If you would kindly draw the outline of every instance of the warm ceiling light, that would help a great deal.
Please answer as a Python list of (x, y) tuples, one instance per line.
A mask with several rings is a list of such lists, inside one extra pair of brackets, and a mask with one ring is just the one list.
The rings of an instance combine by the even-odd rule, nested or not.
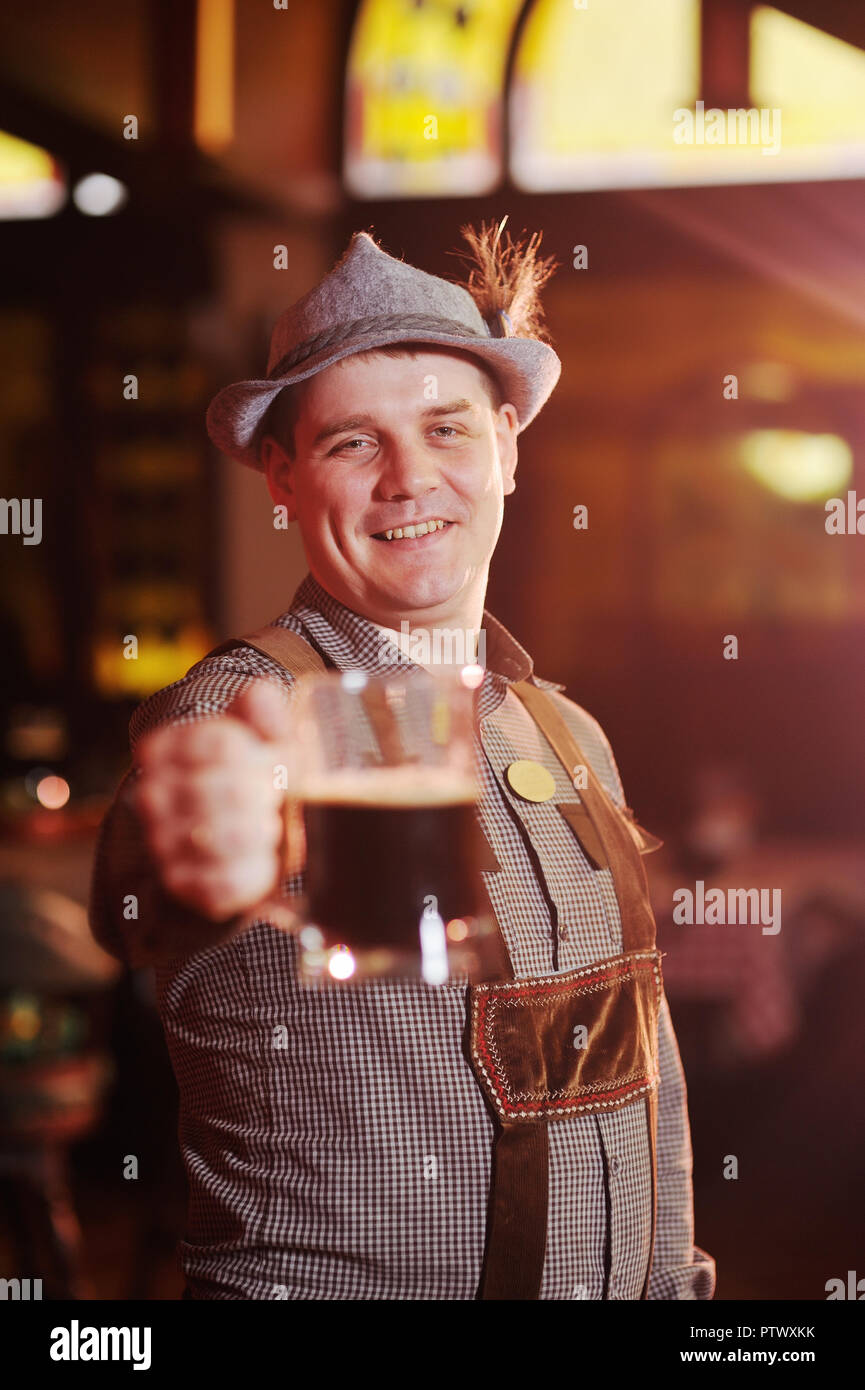
[(100, 173), (93, 173), (84, 177), (74, 186), (72, 196), (75, 204), (79, 211), (88, 216), (106, 216), (117, 212), (128, 201), (128, 191), (125, 185), (111, 176)]
[(746, 470), (767, 489), (788, 500), (802, 502), (820, 501), (837, 494), (851, 480), (853, 469), (852, 451), (847, 441), (837, 435), (777, 430), (757, 430), (743, 436), (739, 448), (740, 458)]
[(198, 0), (197, 13), (194, 131), (198, 147), (209, 153), (216, 153), (232, 143), (234, 133), (234, 93), (235, 71), (234, 43), (235, 25), (233, 0)]
[(36, 798), (43, 807), (50, 810), (59, 810), (68, 803), (70, 795), (70, 787), (66, 780), (58, 776), (48, 775), (40, 780), (36, 788)]
[(65, 202), (67, 196), (66, 185), (55, 159), (45, 150), (0, 130), (0, 219), (32, 219), (52, 216), (58, 212)]

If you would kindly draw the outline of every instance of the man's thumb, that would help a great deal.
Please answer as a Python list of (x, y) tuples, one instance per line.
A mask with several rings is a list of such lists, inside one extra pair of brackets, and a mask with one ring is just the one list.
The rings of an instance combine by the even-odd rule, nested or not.
[(288, 702), (280, 687), (268, 679), (257, 679), (238, 696), (227, 711), (229, 715), (240, 720), (263, 740), (276, 741), (284, 739), (288, 731)]

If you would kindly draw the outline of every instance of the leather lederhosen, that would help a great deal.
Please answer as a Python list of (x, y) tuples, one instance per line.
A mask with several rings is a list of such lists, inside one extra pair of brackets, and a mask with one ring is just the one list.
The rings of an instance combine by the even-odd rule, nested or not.
[(579, 837), (592, 864), (611, 870), (621, 915), (623, 952), (613, 957), (553, 976), (516, 980), (510, 964), (502, 981), (471, 984), (470, 1061), (497, 1121), (486, 1251), (479, 1295), (483, 1299), (538, 1299), (544, 1266), (548, 1199), (548, 1125), (645, 1102), (652, 1177), (652, 1214), (649, 1253), (641, 1297), (647, 1296), (655, 1232), (657, 1197), (656, 1151), (658, 1066), (657, 1035), (662, 979), (642, 854), (658, 844), (616, 807), (602, 787), (551, 697), (528, 681), (511, 685), (571, 776), (576, 765), (587, 769), (580, 802), (560, 803), (557, 808)]
[[(660, 960), (642, 855), (659, 844), (610, 800), (550, 695), (527, 681), (510, 685), (571, 777), (576, 766), (585, 767), (586, 783), (578, 801), (559, 803), (557, 809), (575, 832), (592, 866), (611, 871), (621, 917), (622, 951), (617, 955), (564, 973), (516, 980), (500, 927), (498, 977), (471, 983), (467, 1044), (470, 1063), (495, 1120), (495, 1135), (485, 1254), (477, 1297), (486, 1300), (536, 1300), (539, 1296), (546, 1252), (549, 1162), (549, 1126), (645, 1102), (651, 1169), (652, 1209), (648, 1259), (640, 1298), (647, 1298), (655, 1236), (657, 1197), (658, 1018), (662, 992)], [(275, 659), (294, 675), (327, 669), (316, 651), (303, 638), (285, 628), (271, 626), (217, 647), (213, 655), (245, 644)]]

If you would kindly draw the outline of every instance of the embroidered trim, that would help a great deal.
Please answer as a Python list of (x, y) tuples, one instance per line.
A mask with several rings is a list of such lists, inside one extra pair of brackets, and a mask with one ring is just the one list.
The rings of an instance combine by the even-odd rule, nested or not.
[(564, 973), (519, 982), (507, 981), (476, 986), (477, 993), (516, 992), (522, 991), (534, 994), (538, 985), (548, 985), (558, 988), (567, 987), (568, 982), (603, 970), (607, 968), (631, 961), (646, 960), (660, 960), (662, 953), (652, 950), (615, 957)]
[(620, 1076), (555, 1091), (517, 1092), (509, 1085), (505, 1064), (492, 1032), (499, 1008), (530, 1007), (547, 1003), (552, 994), (562, 999), (610, 990), (651, 971), (654, 979), (656, 1009), (660, 1006), (662, 987), (660, 967), (661, 953), (656, 950), (618, 957), (556, 976), (515, 983), (507, 982), (476, 987), (473, 996), (473, 1056), (499, 1114), (506, 1120), (530, 1120), (621, 1108), (654, 1091), (659, 1083), (657, 1059), (653, 1054), (651, 1071), (643, 1067)]

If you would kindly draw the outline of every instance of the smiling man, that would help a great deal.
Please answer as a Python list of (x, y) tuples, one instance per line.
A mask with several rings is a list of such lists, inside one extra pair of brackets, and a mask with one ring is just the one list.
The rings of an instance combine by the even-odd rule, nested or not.
[[(137, 710), (130, 729), (134, 761), (104, 825), (94, 876), (91, 919), (95, 936), (123, 960), (155, 965), (160, 1012), (181, 1096), (180, 1136), (190, 1187), (189, 1225), (181, 1249), (189, 1299), (705, 1299), (714, 1293), (714, 1261), (693, 1243), (691, 1153), (684, 1079), (662, 984), (641, 856), (652, 844), (628, 811), (609, 744), (595, 720), (535, 673), (529, 655), (483, 607), (489, 568), (517, 470), (517, 439), (554, 390), (561, 364), (542, 334), (538, 292), (551, 270), (536, 259), (538, 241), (504, 246), (500, 228), (467, 233), (477, 264), (465, 287), (429, 275), (389, 256), (367, 233), (357, 233), (335, 269), (276, 323), (267, 378), (226, 386), (207, 412), (211, 438), (229, 455), (264, 472), (274, 505), (299, 528), (310, 571), (287, 610), (262, 632), (227, 643)], [(433, 986), (408, 978), (300, 989), (296, 937), (276, 928), (278, 891), (290, 899), (304, 888), (271, 775), (290, 736), (290, 695), (298, 674), (321, 667), (389, 676), (418, 674), (403, 635), (446, 629), (484, 640), (485, 668), (477, 692), (478, 827), (487, 848), (483, 878), (501, 941), (502, 971), (493, 979)], [(506, 1004), (517, 1048), (503, 1061), (493, 1019)]]
[[(311, 574), (335, 599), (384, 627), (406, 618), (412, 626), (480, 629), (490, 561), (501, 528), (505, 496), (514, 490), (519, 421), (513, 404), (497, 402), (494, 386), (467, 354), (426, 350), (419, 344), (399, 357), (374, 351), (345, 358), (303, 383), (288, 399), (297, 424), (278, 413), (273, 426), (277, 437), (266, 436), (261, 450), (272, 497), (300, 527)], [(430, 404), (424, 393), (434, 388), (440, 400)]]

